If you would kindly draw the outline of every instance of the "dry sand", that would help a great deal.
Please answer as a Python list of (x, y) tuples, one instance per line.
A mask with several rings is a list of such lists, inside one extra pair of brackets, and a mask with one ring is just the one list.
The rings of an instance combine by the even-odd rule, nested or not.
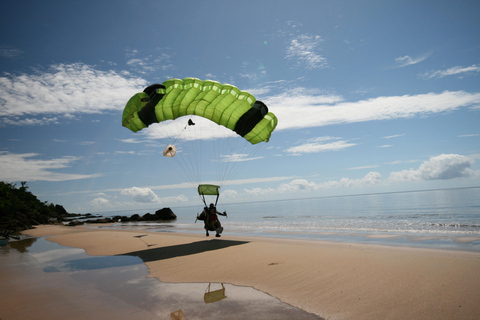
[(107, 255), (128, 254), (141, 257), (149, 267), (150, 275), (164, 282), (220, 282), (253, 287), (280, 299), (285, 302), (328, 319), (480, 319), (480, 253), (380, 246), (264, 238), (229, 237), (227, 232), (222, 238), (208, 238), (194, 234), (162, 233), (139, 230), (105, 230), (80, 227), (43, 226), (25, 233), (34, 236), (56, 235), (47, 239), (65, 246), (84, 248), (89, 255)]

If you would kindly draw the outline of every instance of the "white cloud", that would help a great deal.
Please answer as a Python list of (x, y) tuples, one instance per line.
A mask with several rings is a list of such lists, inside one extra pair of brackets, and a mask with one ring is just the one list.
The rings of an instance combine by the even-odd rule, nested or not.
[(458, 137), (464, 138), (465, 137), (475, 137), (480, 136), (480, 134), (466, 134), (457, 136)]
[(24, 53), (23, 51), (11, 46), (5, 45), (1, 45), (0, 48), (0, 57), (7, 58), (15, 58), (22, 55)]
[(95, 207), (99, 208), (112, 207), (112, 205), (109, 200), (104, 197), (98, 197), (90, 201), (90, 204)]
[(195, 124), (194, 126), (187, 126), (188, 117), (184, 117), (175, 121), (166, 121), (159, 124), (154, 124), (143, 130), (142, 131), (148, 139), (156, 141), (163, 139), (168, 139), (169, 143), (176, 139), (189, 141), (200, 140), (208, 140), (218, 138), (239, 137), (236, 133), (205, 118), (197, 116), (190, 116), (189, 119), (192, 119)]
[(264, 158), (262, 157), (249, 157), (249, 155), (247, 154), (239, 154), (233, 153), (235, 154), (225, 155), (221, 155), (220, 158), (222, 158), (218, 161), (223, 162), (242, 162), (255, 160)]
[(475, 73), (479, 73), (480, 71), (480, 65), (474, 64), (474, 65), (467, 67), (457, 66), (449, 68), (444, 70), (431, 71), (420, 75), (421, 78), (429, 79), (436, 78), (438, 79), (441, 78), (454, 75), (462, 75)]
[(77, 157), (65, 157), (57, 159), (43, 160), (31, 158), (39, 156), (39, 154), (31, 153), (17, 154), (6, 152), (0, 152), (0, 180), (9, 181), (65, 181), (99, 177), (100, 174), (85, 175), (83, 174), (70, 174), (53, 172), (50, 170), (58, 169), (69, 168), (71, 163), (81, 159)]
[(407, 66), (416, 64), (421, 62), (428, 58), (431, 55), (429, 54), (426, 54), (413, 58), (407, 55), (402, 57), (395, 58), (395, 61), (397, 65), (396, 68), (401, 68)]
[(420, 161), (418, 160), (395, 160), (395, 161), (384, 163), (388, 165), (393, 165), (407, 163), (415, 163)]
[(94, 141), (81, 141), (76, 144), (78, 145), (87, 146), (92, 145), (98, 143)]
[[(113, 71), (100, 71), (91, 66), (80, 63), (60, 64), (51, 66), (49, 70), (42, 72), (38, 71), (34, 74), (20, 74), (16, 75), (7, 73), (0, 78), (0, 116), (9, 117), (44, 114), (63, 114), (69, 116), (80, 113), (100, 113), (107, 110), (121, 110), (132, 95), (142, 90), (146, 83), (144, 79), (132, 77), (124, 74), (120, 74)], [(25, 118), (24, 124), (37, 124), (35, 123), (27, 123)], [(39, 122), (49, 120), (45, 118)]]
[(405, 136), (405, 134), (399, 134), (395, 135), (387, 136), (383, 137), (383, 139), (388, 139), (395, 138), (403, 136)]
[(351, 187), (365, 187), (374, 186), (381, 183), (381, 174), (377, 172), (370, 172), (361, 179), (357, 179), (343, 178), (338, 181), (331, 181), (321, 184), (321, 188), (328, 188)]
[(133, 188), (126, 189), (121, 191), (121, 194), (124, 195), (131, 197), (135, 202), (159, 202), (159, 198), (158, 197), (150, 188), (146, 188), (132, 187)]
[(411, 169), (398, 172), (392, 172), (390, 175), (389, 180), (394, 181), (410, 181), (433, 180), (444, 180), (470, 177), (475, 175), (474, 171), (470, 169), (474, 161), (471, 157), (455, 154), (441, 154), (441, 155), (433, 157), (421, 164), (418, 169)]
[[(354, 146), (357, 144), (346, 142), (348, 141), (338, 140), (341, 138), (329, 137), (317, 137), (319, 138), (312, 139), (301, 145), (296, 146), (286, 149), (285, 151), (292, 154), (296, 155), (304, 153), (316, 153), (326, 151), (338, 151), (350, 147)], [(327, 142), (327, 141), (331, 141), (332, 142)], [(337, 140), (333, 141), (330, 140)]]
[(238, 192), (234, 190), (224, 190), (226, 191), (222, 192), (222, 198), (225, 199), (234, 199), (238, 196)]
[(144, 143), (145, 141), (138, 140), (133, 138), (128, 138), (130, 139), (120, 139), (119, 141), (126, 143), (136, 144), (140, 143)]
[(9, 118), (4, 118), (3, 120), (3, 124), (5, 125), (22, 126), (41, 126), (45, 125), (58, 124), (60, 123), (60, 119), (58, 117), (54, 117), (30, 118), (25, 118), (23, 119), (17, 116)]
[(279, 119), (277, 130), (297, 128), (317, 127), (335, 124), (363, 122), (377, 120), (387, 120), (427, 115), (456, 110), (462, 107), (474, 107), (480, 105), (480, 93), (470, 93), (463, 91), (447, 91), (440, 93), (431, 93), (415, 95), (393, 96), (380, 97), (353, 102), (343, 102), (340, 96), (315, 94), (299, 87), (283, 94), (263, 99), (270, 109)]
[(135, 72), (142, 74), (153, 72), (157, 70), (164, 70), (175, 69), (171, 59), (171, 55), (164, 52), (170, 50), (167, 48), (156, 48), (161, 52), (157, 52), (154, 54), (138, 57), (140, 54), (139, 50), (129, 48), (126, 51), (126, 56), (128, 59), (127, 64), (135, 70)]
[(298, 36), (291, 40), (288, 48), (286, 58), (289, 59), (296, 60), (298, 65), (302, 65), (309, 69), (313, 69), (324, 68), (328, 66), (326, 58), (318, 54), (319, 49), (318, 48), (320, 43), (324, 41), (319, 35), (315, 36), (304, 34)]
[(260, 188), (244, 189), (245, 193), (252, 196), (261, 196), (271, 194), (301, 192), (308, 192), (323, 189), (328, 189), (346, 187), (366, 187), (378, 185), (381, 181), (381, 175), (377, 172), (370, 172), (361, 179), (356, 179), (342, 178), (336, 181), (329, 181), (321, 183), (317, 183), (303, 179), (295, 179), (288, 183), (285, 183), (276, 188), (270, 188), (264, 189)]
[(353, 167), (347, 169), (349, 170), (356, 170), (371, 169), (379, 167), (379, 165), (370, 165), (369, 166), (365, 166)]

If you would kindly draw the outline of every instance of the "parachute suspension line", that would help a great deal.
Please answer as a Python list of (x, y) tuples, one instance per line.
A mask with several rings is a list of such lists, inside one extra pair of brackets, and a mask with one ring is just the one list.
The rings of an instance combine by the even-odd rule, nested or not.
[[(176, 132), (170, 129), (169, 134), (177, 134), (177, 135), (173, 143), (178, 143), (178, 145), (169, 144), (177, 150), (176, 156), (171, 159), (166, 159), (169, 168), (183, 178), (183, 180), (192, 185), (192, 187), (196, 187), (197, 182), (199, 181), (198, 176), (198, 160), (196, 156), (196, 144), (188, 137), (193, 136), (194, 138), (196, 128), (192, 127), (190, 131), (185, 129), (196, 124), (190, 118), (188, 122), (178, 135), (178, 128), (178, 126)], [(168, 144), (170, 142), (164, 141)]]
[(175, 143), (183, 132), (187, 129), (187, 127), (196, 125), (195, 124), (192, 120), (190, 116), (190, 118), (185, 126), (182, 130), (177, 136), (171, 144), (174, 145)]
[[(197, 155), (198, 153), (198, 142), (191, 139), (196, 136), (196, 128), (191, 116), (187, 123), (175, 138), (171, 144), (173, 146), (179, 139), (182, 140), (177, 146), (178, 152), (170, 164), (170, 167), (186, 181), (196, 187), (199, 181), (199, 172), (200, 160)], [(190, 130), (185, 130), (190, 127)]]
[(223, 145), (218, 148), (223, 148), (222, 150), (218, 150), (216, 154), (222, 155), (222, 158), (217, 159), (218, 163), (217, 178), (222, 186), (226, 181), (234, 179), (247, 165), (253, 163), (249, 161), (257, 154), (261, 147), (259, 144), (253, 145), (247, 141), (238, 137), (226, 137), (223, 141)]
[(199, 150), (201, 150), (201, 140), (195, 140), (191, 139), (197, 135), (196, 130), (194, 126), (193, 130), (189, 130), (188, 135), (181, 144), (182, 148), (182, 151), (179, 158), (179, 164), (187, 178), (186, 180), (190, 182), (194, 186), (198, 185), (200, 181), (200, 171), (199, 169), (202, 161), (200, 153), (199, 155)]
[[(202, 200), (206, 208), (207, 207), (208, 207), (205, 197), (205, 195), (201, 194), (203, 195), (199, 195), (201, 200)], [(216, 198), (215, 202), (215, 206), (216, 208), (219, 199), (219, 195), (217, 195)]]

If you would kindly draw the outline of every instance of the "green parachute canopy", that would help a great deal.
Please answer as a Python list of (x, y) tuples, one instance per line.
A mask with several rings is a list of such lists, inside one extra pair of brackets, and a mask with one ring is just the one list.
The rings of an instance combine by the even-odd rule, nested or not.
[(202, 184), (198, 186), (198, 191), (199, 195), (219, 195), (219, 190), (220, 186), (208, 184)]
[(256, 144), (263, 141), (267, 142), (276, 126), (278, 121), (275, 115), (271, 113), (263, 102), (256, 100), (254, 96), (231, 85), (208, 80), (203, 81), (195, 78), (186, 78), (182, 79), (170, 79), (160, 84), (151, 85), (142, 92), (134, 95), (126, 105), (123, 112), (122, 125), (135, 132), (147, 127), (151, 124), (169, 120), (173, 120), (186, 115), (194, 115), (206, 118), (235, 132), (244, 138), (252, 144)]

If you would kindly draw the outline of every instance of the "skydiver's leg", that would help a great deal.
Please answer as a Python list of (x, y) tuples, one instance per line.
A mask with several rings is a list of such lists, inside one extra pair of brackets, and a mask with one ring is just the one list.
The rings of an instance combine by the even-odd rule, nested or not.
[(220, 237), (222, 235), (220, 235), (223, 231), (223, 227), (222, 229), (220, 221), (216, 221), (215, 228), (216, 226), (216, 237)]
[(206, 235), (208, 238), (209, 234), (208, 229), (207, 222), (205, 222), (204, 227), (204, 228), (206, 231)]

